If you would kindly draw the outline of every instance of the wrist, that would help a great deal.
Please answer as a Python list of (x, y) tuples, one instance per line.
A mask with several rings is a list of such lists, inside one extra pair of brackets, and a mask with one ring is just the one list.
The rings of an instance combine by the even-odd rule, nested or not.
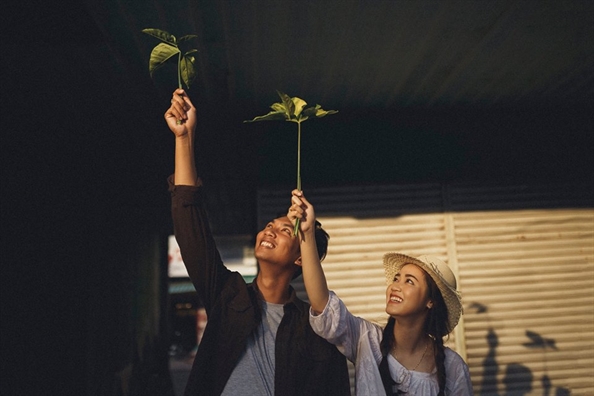
[(313, 228), (309, 228), (306, 230), (302, 230), (301, 232), (304, 239), (315, 238), (315, 231)]
[(175, 136), (175, 141), (176, 145), (178, 145), (182, 147), (185, 146), (192, 146), (193, 144), (193, 132), (189, 132), (184, 134)]

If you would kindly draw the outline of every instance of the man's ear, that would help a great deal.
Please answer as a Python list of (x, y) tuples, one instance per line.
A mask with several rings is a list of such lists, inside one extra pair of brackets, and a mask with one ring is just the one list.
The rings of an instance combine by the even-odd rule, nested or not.
[(301, 255), (300, 258), (299, 256), (295, 262), (295, 265), (300, 266), (302, 266), (302, 262)]
[(426, 309), (431, 309), (433, 306), (433, 301), (429, 300), (427, 303), (426, 307), (428, 308)]

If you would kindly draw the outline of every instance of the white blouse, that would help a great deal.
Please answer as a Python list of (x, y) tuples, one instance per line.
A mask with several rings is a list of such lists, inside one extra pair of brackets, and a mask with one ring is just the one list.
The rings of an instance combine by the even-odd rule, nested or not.
[[(382, 327), (350, 313), (342, 301), (338, 298), (334, 292), (330, 291), (329, 301), (323, 312), (317, 316), (310, 310), (310, 324), (316, 333), (336, 346), (343, 355), (355, 364), (355, 383), (356, 395), (386, 395), (384, 390), (379, 370), (379, 365), (382, 359), (380, 346), (383, 331)], [(437, 395), (439, 388), (436, 371), (429, 373), (410, 371), (400, 364), (393, 356), (389, 354), (388, 361), (391, 377), (399, 383), (398, 389), (405, 392), (409, 395)], [(445, 352), (446, 384), (445, 395), (450, 396), (469, 396), (473, 394), (468, 367), (462, 358), (454, 351), (446, 347)]]

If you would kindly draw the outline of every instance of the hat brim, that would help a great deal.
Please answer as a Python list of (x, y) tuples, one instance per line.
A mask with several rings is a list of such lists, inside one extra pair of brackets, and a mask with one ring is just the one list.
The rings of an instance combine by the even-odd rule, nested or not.
[[(463, 310), (460, 293), (456, 289), (455, 277), (447, 265), (439, 259), (428, 256), (424, 256), (417, 258), (398, 253), (386, 253), (383, 258), (384, 269), (386, 278), (386, 285), (393, 283), (394, 277), (405, 264), (413, 264), (423, 269), (436, 283), (442, 295), (448, 311), (448, 327), (451, 332), (458, 323)], [(449, 271), (450, 278), (453, 278), (453, 285), (447, 282), (442, 272)]]

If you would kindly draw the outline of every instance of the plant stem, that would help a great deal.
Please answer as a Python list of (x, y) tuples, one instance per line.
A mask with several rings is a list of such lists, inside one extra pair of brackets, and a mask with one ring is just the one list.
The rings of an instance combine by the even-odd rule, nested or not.
[[(300, 160), (301, 138), (301, 124), (302, 123), (298, 122), (298, 135), (297, 156), (297, 190), (301, 191), (301, 182), (300, 165), (301, 161)], [(299, 228), (300, 220), (296, 218), (296, 221), (293, 234), (296, 236)]]
[(178, 86), (181, 90), (182, 87), (181, 78), (181, 50), (178, 54)]
[(300, 160), (301, 140), (301, 124), (299, 121), (298, 126), (298, 135), (297, 164), (297, 188), (300, 192), (301, 190), (301, 184), (300, 165), (301, 161)]

